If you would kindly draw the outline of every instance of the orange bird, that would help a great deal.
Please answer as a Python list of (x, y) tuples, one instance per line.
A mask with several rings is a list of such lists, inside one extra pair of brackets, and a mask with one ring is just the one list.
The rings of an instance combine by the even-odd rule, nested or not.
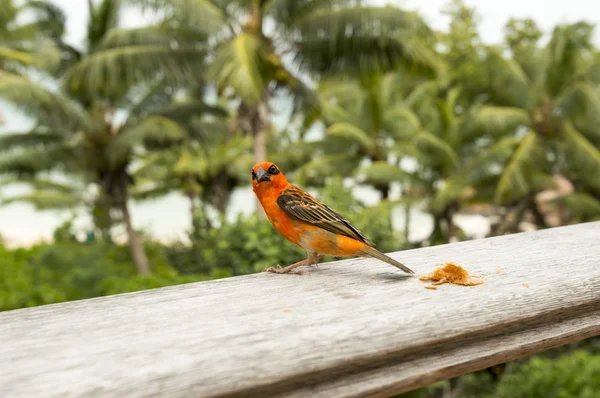
[(283, 268), (279, 265), (265, 269), (263, 272), (302, 274), (302, 271), (292, 271), (297, 267), (316, 264), (318, 260), (327, 255), (338, 257), (354, 256), (369, 257), (378, 259), (392, 265), (410, 274), (415, 274), (411, 269), (375, 249), (371, 241), (345, 218), (320, 201), (301, 189), (289, 183), (284, 175), (273, 162), (264, 162), (254, 165), (252, 172), (252, 187), (265, 211), (268, 218), (273, 225), (286, 239), (305, 250), (308, 258)]

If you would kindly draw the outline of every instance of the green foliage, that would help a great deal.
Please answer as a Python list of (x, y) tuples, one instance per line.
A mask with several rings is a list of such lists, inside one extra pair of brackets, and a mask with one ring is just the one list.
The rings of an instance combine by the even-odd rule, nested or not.
[(523, 364), (519, 364), (514, 372), (504, 377), (493, 393), (487, 395), (486, 397), (537, 398), (592, 398), (597, 397), (600, 390), (600, 355), (594, 355), (585, 351), (576, 351), (568, 355), (564, 355), (559, 358), (535, 357)]
[[(484, 371), (472, 373), (461, 377), (457, 382), (461, 391), (460, 398), (591, 398), (596, 398), (600, 389), (600, 356), (596, 351), (567, 350), (561, 355), (557, 357), (545, 355), (534, 356), (514, 365), (511, 371), (502, 375), (499, 380), (494, 380), (490, 374)], [(436, 396), (447, 387), (448, 381), (398, 395), (396, 398), (427, 398)], [(589, 344), (593, 345), (593, 339), (589, 339)]]
[(147, 244), (148, 255), (154, 267), (154, 273), (150, 276), (137, 275), (126, 246), (117, 246), (99, 241), (90, 243), (79, 243), (69, 238), (64, 237), (53, 245), (44, 244), (28, 249), (8, 250), (0, 245), (0, 311), (115, 294), (229, 276), (228, 272), (200, 275), (181, 275), (168, 263), (164, 247), (154, 244)]

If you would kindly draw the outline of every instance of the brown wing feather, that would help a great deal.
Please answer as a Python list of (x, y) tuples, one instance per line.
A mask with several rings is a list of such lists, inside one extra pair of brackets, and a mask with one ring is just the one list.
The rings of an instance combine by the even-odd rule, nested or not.
[(366, 236), (341, 215), (320, 201), (309, 194), (290, 184), (280, 195), (277, 200), (279, 207), (289, 216), (295, 219), (317, 226), (333, 233), (349, 237), (365, 243), (371, 246), (375, 245)]

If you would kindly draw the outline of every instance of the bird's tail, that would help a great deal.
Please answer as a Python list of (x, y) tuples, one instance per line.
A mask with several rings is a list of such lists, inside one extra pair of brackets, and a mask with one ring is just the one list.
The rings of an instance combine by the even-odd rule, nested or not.
[(377, 250), (371, 247), (367, 247), (359, 250), (360, 254), (363, 256), (375, 258), (385, 262), (394, 266), (409, 274), (415, 274), (415, 272), (406, 266), (393, 259)]

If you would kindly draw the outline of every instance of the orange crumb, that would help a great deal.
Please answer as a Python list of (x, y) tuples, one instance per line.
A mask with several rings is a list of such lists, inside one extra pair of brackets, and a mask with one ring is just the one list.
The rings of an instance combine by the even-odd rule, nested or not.
[(428, 285), (424, 287), (427, 289), (433, 290), (437, 290), (437, 287), (432, 285)]
[(473, 281), (467, 271), (459, 265), (452, 262), (448, 262), (430, 273), (419, 278), (422, 281), (433, 281), (432, 286), (447, 283), (466, 286), (475, 286), (483, 283), (483, 281)]
[(288, 308), (286, 308), (282, 310), (284, 311), (282, 312), (291, 312), (292, 310)]
[(525, 288), (529, 288), (531, 286), (527, 285), (529, 284), (523, 283), (523, 285)]
[(497, 274), (499, 274), (503, 271), (501, 267), (499, 266), (497, 266), (496, 273)]
[(371, 276), (370, 278), (372, 279), (376, 279), (376, 276)]

